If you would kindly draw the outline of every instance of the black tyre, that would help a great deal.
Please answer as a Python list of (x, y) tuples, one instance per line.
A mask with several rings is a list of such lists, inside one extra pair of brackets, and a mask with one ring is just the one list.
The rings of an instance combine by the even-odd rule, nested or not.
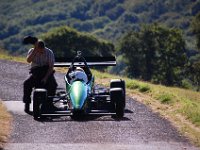
[(71, 117), (72, 120), (80, 120), (84, 119), (85, 116), (83, 111), (73, 111), (73, 115)]
[(125, 104), (124, 99), (124, 92), (122, 88), (111, 88), (110, 91), (111, 102), (112, 102), (115, 108), (116, 113), (116, 117), (119, 118), (123, 118), (124, 114), (124, 102)]
[(33, 113), (34, 119), (37, 119), (41, 117), (42, 105), (45, 100), (46, 102), (47, 94), (47, 90), (45, 89), (35, 89), (33, 96)]
[(126, 101), (126, 94), (125, 81), (121, 79), (112, 79), (110, 83), (110, 89), (115, 88), (122, 88), (124, 92), (122, 93), (124, 93), (123, 98), (124, 98), (123, 103), (124, 101), (123, 105), (125, 109)]

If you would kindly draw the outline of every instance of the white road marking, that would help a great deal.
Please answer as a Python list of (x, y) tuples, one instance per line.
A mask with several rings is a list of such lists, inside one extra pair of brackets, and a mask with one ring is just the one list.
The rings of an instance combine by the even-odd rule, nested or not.
[[(16, 113), (22, 115), (27, 115), (24, 111), (24, 103), (21, 101), (2, 101), (3, 103), (6, 107), (9, 112)], [(30, 106), (30, 111), (32, 111), (33, 110), (32, 103)]]

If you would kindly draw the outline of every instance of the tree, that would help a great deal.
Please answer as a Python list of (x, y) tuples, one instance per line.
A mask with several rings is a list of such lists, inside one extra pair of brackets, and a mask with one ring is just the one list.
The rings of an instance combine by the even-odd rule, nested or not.
[(167, 85), (180, 84), (181, 80), (181, 74), (184, 69), (185, 65), (187, 61), (185, 46), (185, 42), (182, 37), (180, 30), (176, 29), (172, 29), (161, 27), (156, 24), (151, 25), (147, 25), (143, 26), (141, 30), (138, 32), (133, 31), (129, 33), (123, 38), (120, 46), (120, 50), (125, 56), (128, 61), (127, 61), (129, 76), (149, 81), (153, 80), (154, 82), (166, 84)]
[(182, 79), (181, 72), (182, 74), (185, 69), (185, 65), (187, 64), (187, 58), (185, 46), (185, 42), (183, 38), (180, 30), (171, 28), (171, 29), (166, 28), (157, 26), (153, 26), (156, 32), (155, 36), (157, 44), (157, 48), (156, 52), (159, 54), (156, 56), (157, 60), (157, 64), (158, 66), (156, 67), (158, 72), (156, 74), (156, 75), (160, 73), (159, 72), (162, 72), (163, 73), (163, 77), (162, 82), (164, 82), (164, 84), (170, 85), (174, 85), (175, 84), (180, 85)]
[(110, 56), (113, 54), (114, 50), (114, 45), (110, 43), (103, 41), (98, 40), (94, 37), (88, 34), (84, 34), (77, 31), (71, 28), (64, 26), (63, 27), (55, 28), (42, 36), (42, 38), (48, 46), (50, 48), (54, 51), (56, 58), (62, 57), (73, 57), (76, 53), (76, 51), (80, 50), (82, 51), (84, 56)]
[(197, 91), (199, 91), (200, 89), (200, 61), (195, 61), (197, 62), (193, 62), (189, 67), (189, 74), (190, 78), (196, 86), (197, 87)]
[(139, 78), (141, 74), (141, 71), (139, 66), (141, 62), (140, 47), (140, 42), (141, 42), (139, 37), (140, 37), (139, 33), (133, 31), (129, 33), (122, 39), (119, 50), (120, 48), (121, 53), (124, 53), (125, 57), (127, 60), (127, 66), (128, 64), (127, 70), (128, 68), (127, 72), (128, 76), (136, 78)]
[(195, 85), (197, 86), (197, 89), (199, 92), (200, 88), (200, 58), (199, 60), (200, 56), (200, 14), (199, 12), (193, 20), (192, 25), (192, 29), (194, 33), (196, 36), (197, 44), (197, 48), (199, 53), (194, 56), (193, 55), (194, 61), (190, 60), (190, 63), (188, 67), (189, 73), (188, 73), (190, 78)]
[(200, 51), (200, 13), (198, 13), (194, 19), (192, 25), (193, 31), (196, 36), (197, 40), (197, 46)]

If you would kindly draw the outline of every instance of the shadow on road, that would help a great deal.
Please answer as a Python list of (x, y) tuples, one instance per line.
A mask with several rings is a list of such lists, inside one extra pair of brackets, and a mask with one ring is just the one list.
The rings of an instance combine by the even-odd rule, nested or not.
[(120, 119), (115, 118), (108, 116), (110, 117), (105, 117), (89, 116), (85, 116), (87, 117), (77, 119), (73, 119), (70, 117), (48, 117), (40, 119), (35, 119), (36, 121), (43, 122), (61, 122), (72, 121), (81, 122), (96, 121), (130, 121), (130, 119), (126, 117), (124, 117)]
[[(40, 118), (36, 119), (33, 119), (40, 122), (58, 122), (75, 121), (79, 122), (96, 121), (130, 121), (130, 119), (126, 117), (120, 118), (118, 118), (113, 115), (114, 116), (106, 115), (82, 115), (80, 116), (79, 116), (75, 118), (74, 118), (71, 116), (48, 116), (44, 117), (44, 116)], [(128, 113), (133, 113), (133, 111), (126, 109), (125, 110), (125, 114)], [(29, 112), (27, 112), (27, 114), (33, 116), (33, 112), (31, 111)]]

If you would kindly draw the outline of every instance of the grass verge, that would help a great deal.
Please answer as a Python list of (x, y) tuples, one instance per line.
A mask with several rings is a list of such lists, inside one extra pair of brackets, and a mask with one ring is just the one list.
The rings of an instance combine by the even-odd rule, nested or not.
[(10, 114), (8, 113), (6, 109), (3, 105), (0, 99), (0, 149), (3, 149), (4, 144), (6, 143), (10, 133), (11, 123), (12, 118)]

